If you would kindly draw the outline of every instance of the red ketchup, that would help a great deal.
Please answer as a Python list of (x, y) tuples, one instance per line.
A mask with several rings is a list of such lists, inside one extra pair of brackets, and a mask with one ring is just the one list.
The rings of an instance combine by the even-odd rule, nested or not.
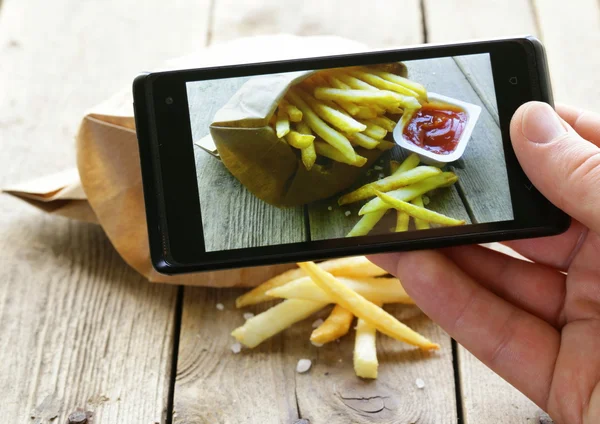
[(432, 103), (425, 104), (419, 111), (418, 109), (404, 129), (403, 134), (406, 140), (428, 151), (441, 155), (450, 154), (455, 150), (466, 125), (467, 119), (467, 114), (463, 109), (457, 106), (441, 103)]

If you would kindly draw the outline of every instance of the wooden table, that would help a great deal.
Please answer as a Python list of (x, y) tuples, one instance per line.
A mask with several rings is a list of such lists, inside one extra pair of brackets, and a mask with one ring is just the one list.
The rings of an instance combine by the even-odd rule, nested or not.
[[(386, 338), (380, 339), (381, 380), (366, 385), (351, 377), (350, 340), (319, 350), (306, 342), (311, 320), (298, 325), (250, 353), (236, 356), (229, 352), (229, 330), (242, 322), (241, 312), (233, 311), (232, 300), (240, 292), (149, 284), (123, 263), (98, 226), (47, 216), (8, 196), (0, 196), (0, 390), (2, 401), (0, 412), (4, 422), (63, 423), (77, 408), (94, 414), (94, 423), (291, 423), (302, 417), (314, 423), (378, 422), (383, 423), (532, 423), (543, 422), (538, 408), (485, 367), (413, 308), (398, 308), (392, 312), (442, 345), (441, 353), (427, 357)], [(286, 32), (301, 34), (338, 34), (379, 47), (528, 33), (540, 35), (548, 48), (556, 99), (600, 110), (599, 57), (596, 50), (600, 37), (600, 8), (596, 0), (573, 0), (568, 7), (560, 0), (448, 1), (443, 0), (299, 1), (178, 0), (171, 2), (148, 0), (142, 8), (135, 0), (76, 1), (4, 0), (0, 7), (0, 159), (2, 184), (26, 180), (70, 167), (74, 162), (73, 136), (84, 110), (129, 84), (137, 71), (204, 45), (251, 34)], [(295, 375), (294, 365), (301, 356), (315, 359), (315, 366), (307, 375)], [(415, 378), (422, 378), (426, 385), (422, 391), (415, 388)], [(225, 304), (223, 313), (215, 310), (217, 301)]]
[[(336, 204), (339, 196), (390, 173), (389, 166), (390, 159), (402, 160), (408, 152), (398, 146), (387, 152), (351, 187), (326, 199), (297, 207), (279, 208), (268, 204), (253, 195), (229, 172), (217, 156), (212, 156), (212, 150), (202, 148), (215, 114), (247, 82), (249, 78), (236, 78), (228, 80), (213, 80), (190, 83), (187, 88), (195, 150), (205, 246), (207, 251), (214, 251), (341, 238), (346, 236), (359, 219), (358, 212), (366, 201), (340, 206)], [(424, 85), (428, 91), (479, 106), (481, 110), (467, 148), (461, 159), (443, 168), (458, 174), (459, 180), (455, 186), (437, 190), (428, 208), (471, 223), (486, 223), (513, 219), (513, 215), (500, 131), (498, 113), (489, 55), (482, 54), (429, 60), (415, 60), (406, 63), (410, 78)], [(392, 214), (387, 215), (369, 234), (385, 234), (393, 224)], [(388, 133), (387, 139), (393, 141), (392, 134)]]

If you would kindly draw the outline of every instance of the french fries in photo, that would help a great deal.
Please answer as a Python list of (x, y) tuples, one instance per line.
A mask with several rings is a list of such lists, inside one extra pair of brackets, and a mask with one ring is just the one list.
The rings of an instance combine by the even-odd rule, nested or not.
[[(397, 278), (393, 277), (384, 277), (380, 278), (368, 277), (357, 278), (343, 277), (336, 277), (339, 281), (362, 296), (366, 299), (374, 303), (389, 303), (414, 304), (413, 300), (408, 295)], [(335, 303), (333, 299), (314, 282), (311, 277), (305, 276), (279, 287), (272, 289), (267, 292), (269, 296), (286, 299), (300, 299), (331, 303)]]
[(363, 133), (355, 133), (350, 137), (352, 137), (351, 142), (353, 144), (370, 150), (378, 147), (380, 143), (380, 140), (376, 140), (368, 136)]
[(364, 320), (360, 318), (357, 321), (355, 336), (355, 342), (353, 356), (353, 364), (356, 376), (363, 378), (376, 379), (378, 375), (378, 362), (376, 348), (376, 328)]
[(313, 343), (322, 345), (333, 341), (347, 334), (354, 318), (353, 314), (348, 311), (339, 305), (335, 305), (330, 314), (324, 322), (312, 332), (310, 339)]
[(404, 212), (399, 210), (397, 210), (397, 217), (396, 221), (395, 232), (403, 232), (408, 231), (409, 225), (410, 216)]
[(348, 160), (341, 152), (331, 145), (326, 143), (318, 141), (314, 143), (316, 152), (317, 154), (331, 159), (335, 161), (343, 163), (354, 166), (361, 167), (365, 165), (368, 159), (357, 154), (356, 154), (354, 160)]
[(328, 303), (317, 302), (306, 300), (291, 299), (286, 300), (259, 314), (247, 320), (244, 325), (235, 329), (231, 334), (238, 342), (250, 348), (254, 348), (267, 339), (275, 335), (289, 327), (295, 323), (305, 319), (325, 307)]
[(339, 305), (351, 312), (357, 317), (362, 319), (373, 326), (379, 331), (393, 338), (418, 347), (424, 350), (430, 350), (439, 349), (439, 346), (413, 330), (399, 321), (381, 308), (366, 299), (339, 281), (329, 273), (321, 269), (312, 262), (305, 262), (298, 264), (312, 279), (315, 283), (331, 296), (335, 301)]
[(289, 90), (288, 93), (289, 100), (303, 112), (303, 121), (320, 137), (326, 142), (339, 151), (346, 161), (356, 163), (357, 159), (357, 155), (349, 141), (346, 137), (331, 127), (319, 117), (297, 93), (293, 90)]
[(384, 151), (393, 149), (396, 145), (395, 143), (385, 140), (379, 140), (379, 144), (377, 145), (377, 149), (380, 150)]
[(275, 128), (277, 137), (281, 139), (290, 131), (290, 124), (288, 116), (286, 112), (280, 107), (277, 110), (276, 121)]
[(374, 91), (351, 89), (339, 89), (324, 87), (319, 87), (314, 90), (314, 97), (321, 100), (346, 101), (365, 104), (371, 104), (394, 107), (400, 107), (402, 99), (395, 93), (387, 91), (378, 90)]
[(369, 70), (374, 74), (384, 79), (397, 84), (402, 85), (411, 90), (417, 93), (419, 97), (422, 102), (428, 102), (427, 91), (424, 86), (414, 81), (392, 73), (387, 72), (380, 70)]
[(281, 99), (279, 103), (279, 108), (282, 108), (288, 116), (290, 121), (293, 122), (300, 122), (302, 119), (302, 113), (298, 108), (293, 105), (289, 104), (285, 99)]
[(420, 219), (437, 224), (448, 226), (453, 226), (464, 225), (466, 221), (452, 218), (444, 215), (407, 202), (403, 201), (379, 191), (375, 192), (379, 198), (394, 208), (403, 211), (416, 219)]
[[(370, 261), (364, 256), (354, 256), (324, 261), (317, 265), (336, 276), (343, 276), (351, 278), (376, 277), (382, 276), (387, 274), (387, 272)], [(265, 282), (246, 293), (240, 296), (236, 300), (236, 307), (240, 308), (268, 301), (274, 298), (265, 294), (270, 290), (279, 287), (298, 279), (306, 276), (306, 274), (301, 268), (294, 268), (271, 278)]]
[(360, 188), (339, 198), (337, 204), (342, 205), (352, 203), (375, 196), (375, 191), (380, 191), (385, 192), (393, 190), (416, 183), (442, 173), (441, 169), (431, 166), (419, 166), (405, 172), (395, 173), (383, 179), (367, 184)]
[[(458, 178), (453, 172), (442, 172), (441, 174), (435, 175), (419, 182), (387, 193), (389, 195), (395, 198), (406, 202), (437, 188), (450, 185), (456, 182)], [(386, 210), (390, 209), (390, 205), (379, 198), (374, 198), (365, 204), (359, 211), (359, 216), (380, 210)]]
[[(365, 106), (359, 106), (358, 110), (354, 116), (357, 118), (364, 119), (369, 119), (376, 118), (378, 114), (378, 112), (376, 108)], [(381, 113), (385, 113), (384, 109)]]
[(318, 116), (326, 122), (332, 125), (341, 131), (352, 133), (365, 131), (368, 127), (364, 124), (341, 112), (333, 107), (315, 99), (310, 95), (302, 90), (298, 90), (298, 93), (307, 104), (315, 111)]
[(317, 156), (316, 151), (314, 145), (314, 143), (311, 143), (308, 147), (304, 148), (301, 149), (301, 159), (306, 169), (310, 171), (312, 167), (316, 161)]
[(350, 89), (364, 90), (377, 91), (378, 89), (370, 84), (355, 77), (343, 71), (337, 74), (340, 81), (347, 85)]
[(388, 210), (382, 210), (375, 212), (364, 214), (354, 226), (351, 230), (346, 236), (347, 237), (363, 236), (368, 234), (382, 218)]
[(311, 135), (304, 134), (291, 130), (286, 134), (285, 138), (288, 144), (293, 147), (299, 149), (304, 149), (312, 145), (315, 137)]
[[(428, 229), (430, 228), (430, 223), (421, 219), (415, 218), (414, 221), (415, 223), (415, 227), (417, 230)], [(416, 198), (412, 199), (411, 203), (416, 206), (423, 208), (425, 208), (423, 201), (422, 196), (417, 196)]]
[(393, 131), (395, 126), (396, 126), (396, 122), (384, 116), (377, 116), (369, 120), (373, 123), (377, 125), (380, 127), (384, 128), (386, 131), (391, 132)]
[(363, 131), (364, 134), (374, 139), (380, 140), (384, 138), (387, 134), (387, 130), (371, 122), (368, 121), (363, 123), (365, 125), (365, 129)]
[(374, 74), (367, 72), (359, 70), (356, 70), (347, 72), (351, 75), (371, 85), (380, 89), (386, 90), (393, 91), (406, 96), (418, 97), (420, 95), (418, 93), (410, 89), (405, 86), (386, 80)]

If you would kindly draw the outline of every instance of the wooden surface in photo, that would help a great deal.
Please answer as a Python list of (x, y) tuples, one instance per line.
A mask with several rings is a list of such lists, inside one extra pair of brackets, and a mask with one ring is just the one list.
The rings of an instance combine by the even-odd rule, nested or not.
[[(367, 383), (353, 376), (350, 358), (352, 334), (337, 344), (318, 349), (307, 343), (312, 317), (250, 352), (232, 355), (230, 331), (244, 320), (232, 303), (239, 291), (186, 288), (180, 305), (177, 287), (149, 284), (123, 263), (99, 227), (48, 216), (4, 194), (0, 198), (0, 272), (0, 394), (3, 400), (0, 412), (4, 422), (65, 423), (70, 413), (80, 409), (92, 415), (95, 423), (293, 423), (312, 424), (344, 422), (413, 423), (550, 423), (537, 407), (459, 346), (453, 351), (448, 337), (414, 308), (397, 307), (391, 312), (443, 345), (442, 351), (427, 359), (406, 346), (384, 337), (378, 339), (381, 376), (377, 382)], [(294, 1), (178, 0), (174, 2), (147, 1), (141, 9), (135, 0), (92, 2), (66, 0), (0, 1), (0, 142), (0, 183), (9, 184), (60, 171), (74, 164), (73, 137), (85, 110), (130, 84), (134, 74), (209, 43), (250, 35), (284, 32), (299, 34), (336, 34), (362, 41), (373, 47), (390, 47), (425, 42), (440, 42), (531, 33), (540, 37), (547, 48), (556, 100), (600, 110), (597, 43), (600, 39), (600, 6), (596, 0), (573, 0), (568, 7), (560, 0), (455, 1), (432, 0), (393, 2), (382, 0)], [(477, 77), (457, 60), (457, 64), (489, 112), (491, 101), (475, 88)], [(295, 364), (300, 357), (314, 359), (313, 368), (308, 374), (295, 374)], [(417, 377), (427, 384), (422, 392), (413, 385)], [(216, 311), (215, 303), (224, 302), (225, 311)]]

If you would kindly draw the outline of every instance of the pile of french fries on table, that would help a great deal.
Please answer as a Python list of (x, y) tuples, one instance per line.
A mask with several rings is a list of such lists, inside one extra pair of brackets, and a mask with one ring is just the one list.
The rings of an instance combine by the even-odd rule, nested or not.
[[(277, 137), (299, 150), (304, 166), (310, 171), (318, 156), (359, 167), (364, 166), (368, 160), (355, 152), (354, 147), (359, 146), (366, 149), (391, 150), (396, 144), (383, 138), (399, 123), (402, 129), (428, 100), (426, 87), (416, 82), (387, 71), (386, 65), (377, 67), (353, 67), (319, 71), (300, 83), (290, 88), (279, 104), (271, 122)], [(431, 223), (446, 226), (463, 225), (465, 222), (426, 209), (422, 195), (438, 188), (452, 186), (459, 178), (452, 172), (444, 172), (436, 166), (419, 166), (419, 157), (413, 153), (403, 163), (391, 162), (391, 175), (362, 187), (339, 198), (338, 202), (340, 206), (372, 198), (358, 213), (361, 217), (346, 237), (367, 235), (390, 209), (397, 209), (397, 222), (393, 232), (408, 231), (410, 217), (414, 217), (416, 230), (430, 228)]]
[(311, 333), (310, 340), (314, 345), (321, 346), (336, 340), (348, 333), (355, 317), (357, 317), (353, 363), (356, 376), (375, 379), (378, 373), (378, 363), (376, 349), (376, 331), (425, 350), (436, 350), (439, 346), (406, 326), (384, 310), (381, 306), (387, 303), (414, 304), (397, 278), (387, 277), (387, 272), (372, 263), (363, 256), (330, 260), (316, 264), (312, 262), (298, 263), (299, 267), (272, 278), (236, 299), (236, 306), (240, 308), (279, 298), (284, 300), (263, 312), (248, 319), (243, 325), (232, 332), (232, 336), (240, 343), (249, 348), (254, 348), (267, 339), (279, 333), (294, 324), (307, 318), (330, 304), (335, 304), (328, 317)]

